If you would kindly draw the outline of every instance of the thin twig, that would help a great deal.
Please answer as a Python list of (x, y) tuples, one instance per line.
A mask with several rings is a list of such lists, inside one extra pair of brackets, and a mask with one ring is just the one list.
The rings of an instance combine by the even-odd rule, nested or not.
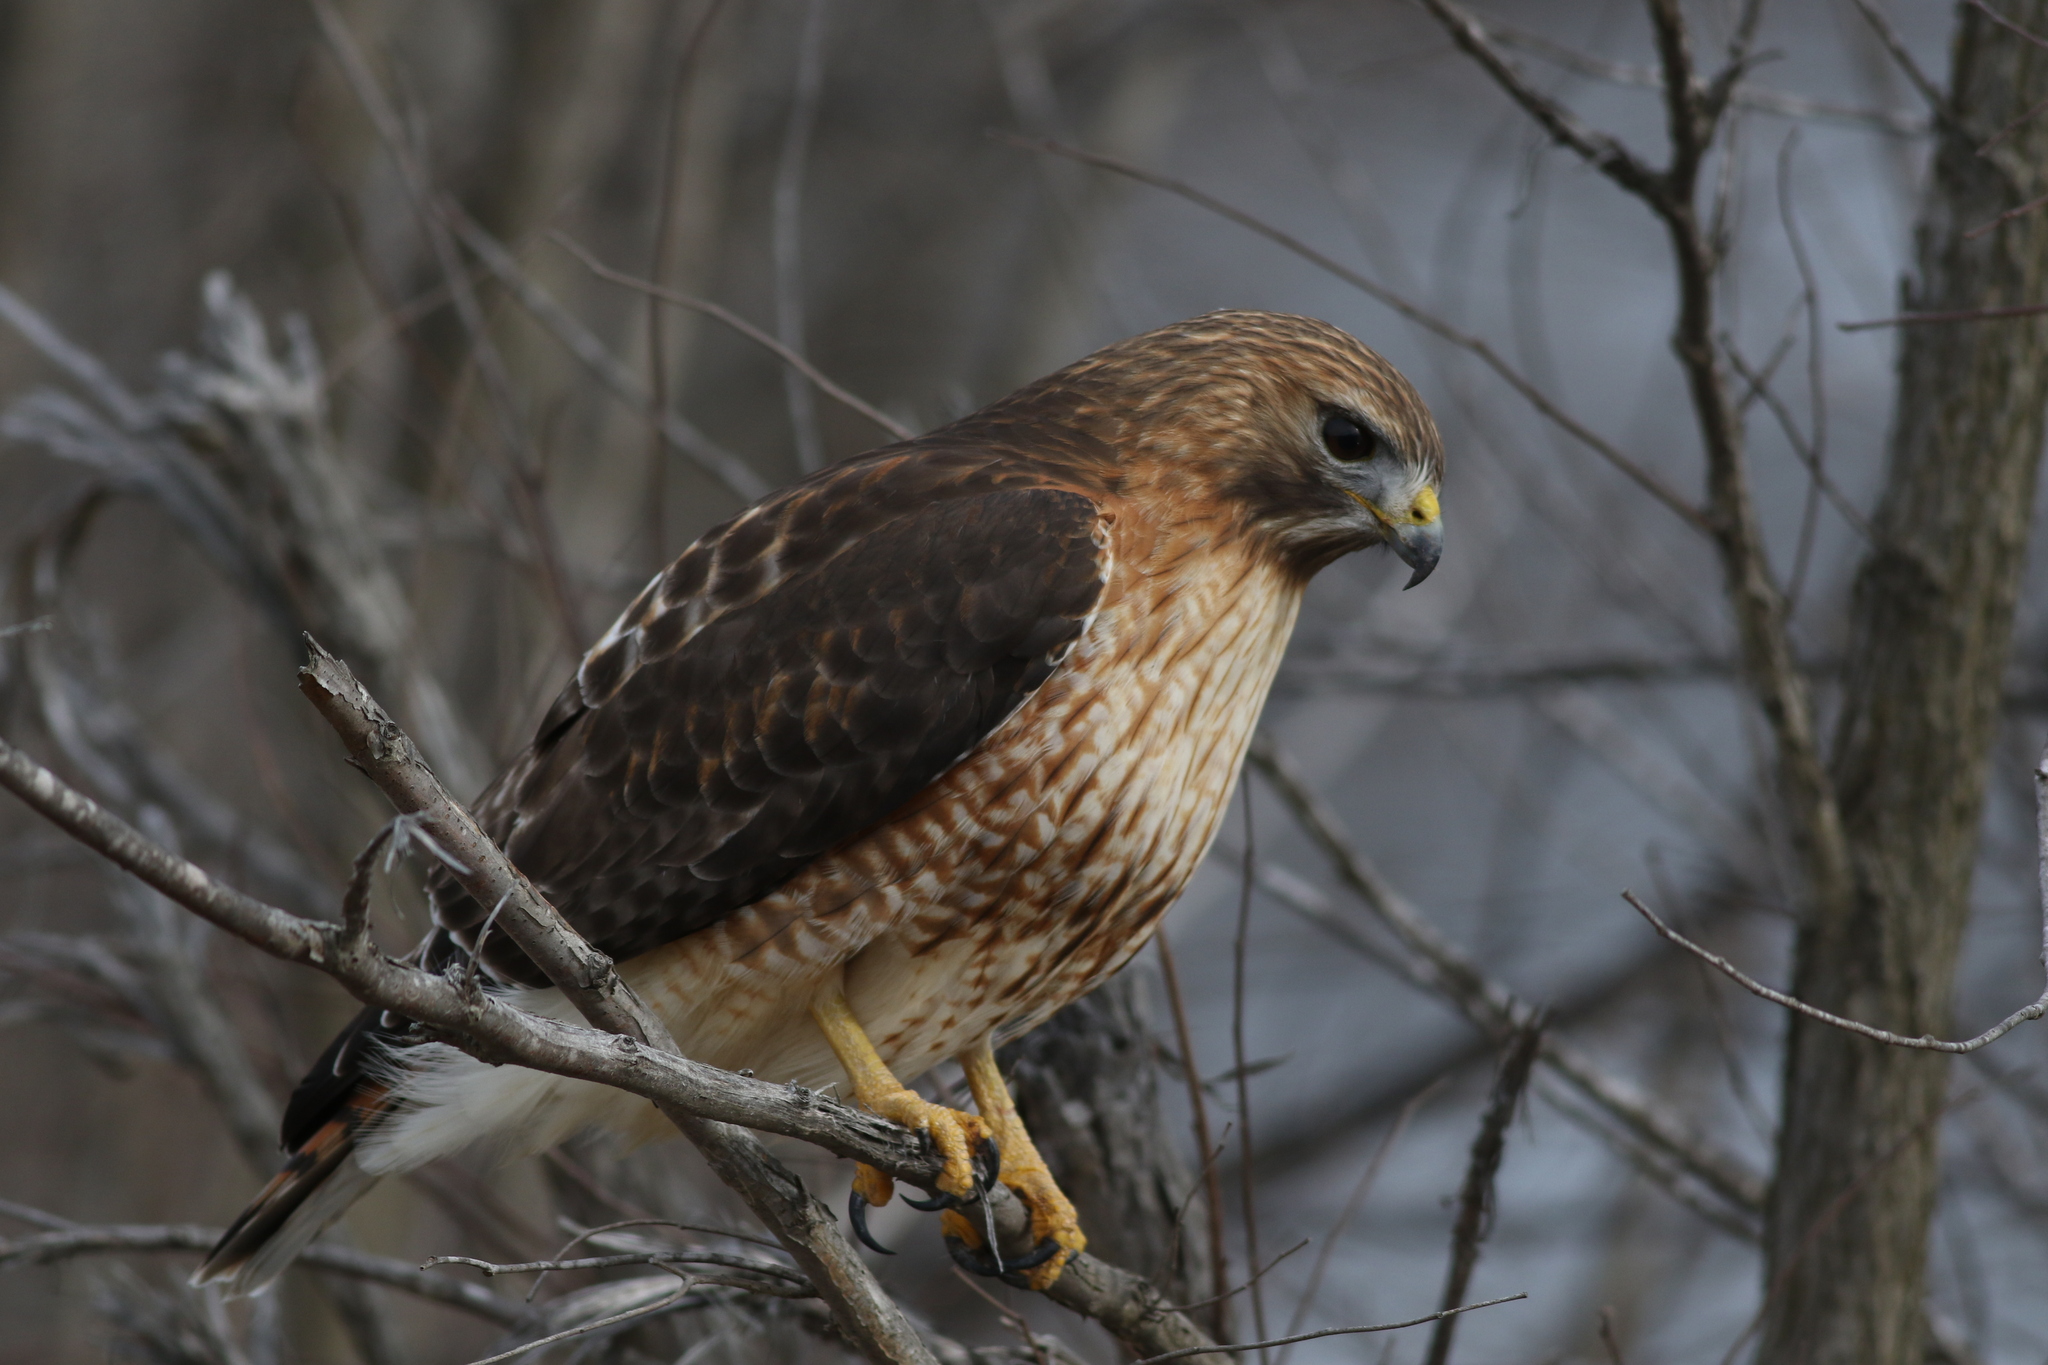
[(772, 352), (825, 394), (870, 421), (899, 441), (914, 440), (915, 433), (827, 377), (795, 350), (721, 305), (636, 278), (604, 265), (572, 238), (559, 231), (551, 231), (548, 238), (575, 256), (592, 274), (655, 298), (710, 316)]
[(1940, 87), (1920, 66), (1908, 46), (1873, 0), (1851, 0), (1896, 64), (1925, 101), (1937, 119), (1945, 118), (1948, 107), (1947, 99)]
[(1671, 487), (1557, 406), (1540, 388), (1517, 371), (1483, 339), (1453, 327), (1439, 317), (1270, 224), (1188, 184), (1114, 158), (1049, 141), (994, 134), (1000, 140), (1020, 148), (1060, 156), (1109, 171), (1167, 191), (1258, 234), (1360, 290), (1403, 317), (1476, 357), (1505, 381), (1541, 415), (1620, 471), (1666, 508), (1696, 529), (1708, 530), (1704, 515)]
[[(1892, 111), (1841, 106), (1778, 92), (1739, 86), (1731, 92), (1730, 103), (1736, 108), (1795, 119), (1824, 121), (1861, 126), (1896, 136), (1913, 137), (1927, 132), (1926, 120)], [(1653, 68), (1600, 58), (1491, 17), (1484, 25), (1498, 43), (1531, 53), (1574, 72), (1620, 85), (1642, 88), (1662, 88), (1662, 75)]]
[[(1460, 1194), (1442, 1302), (1447, 1311), (1463, 1299), (1482, 1244), (1491, 1229), (1495, 1204), (1495, 1182), (1504, 1152), (1506, 1132), (1515, 1117), (1541, 1048), (1546, 1019), (1541, 1013), (1516, 1031), (1503, 1051), (1487, 1107), (1474, 1140)], [(1425, 1358), (1427, 1365), (1447, 1365), (1458, 1319), (1447, 1315), (1438, 1321)]]
[[(1423, 1104), (1439, 1090), (1446, 1078), (1439, 1077), (1410, 1098), (1373, 1154), (1323, 1241), (1285, 1332), (1290, 1336), (1298, 1331), (1312, 1310), (1330, 1260), (1350, 1222), (1375, 1184), (1384, 1163)], [(1279, 1356), (1279, 1365), (1285, 1365), (1292, 1352), (1289, 1346)]]
[(1304, 1238), (1259, 1268), (1242, 1283), (1228, 1290), (1222, 1295), (1189, 1303), (1174, 1305), (1176, 1311), (1189, 1312), (1215, 1304), (1251, 1289), (1265, 1278), (1267, 1274), (1309, 1244), (1309, 1239)]
[(665, 1297), (653, 1303), (639, 1306), (551, 1334), (520, 1346), (474, 1361), (469, 1365), (494, 1365), (520, 1357), (547, 1346), (664, 1311), (679, 1304), (696, 1286), (696, 1279), (676, 1271), (669, 1271), (678, 1281), (677, 1287)]
[[(337, 924), (307, 920), (249, 897), (146, 837), (7, 742), (0, 739), (0, 783), (59, 828), (202, 918), (278, 958), (319, 968), (362, 1001), (415, 1021), (431, 1033), (486, 1059), (608, 1085), (654, 1100), (668, 1115), (749, 1127), (797, 1137), (926, 1189), (935, 1188), (941, 1165), (920, 1135), (819, 1095), (719, 1070), (650, 1045), (523, 1013), (489, 991), (471, 996), (444, 977), (351, 944)], [(1071, 1259), (1047, 1297), (1098, 1322), (1136, 1350), (1212, 1349), (1190, 1319), (1166, 1310), (1167, 1298), (1150, 1282), (1084, 1253)], [(378, 762), (417, 761), (411, 743), (335, 660), (317, 674), (317, 691), (331, 691), (335, 708), (359, 712), (361, 754)], [(817, 1284), (820, 1276), (804, 1258), (842, 1247), (849, 1262), (858, 1260), (835, 1231), (833, 1217), (779, 1166), (768, 1165), (777, 1204), (766, 1213), (787, 1223), (814, 1219), (824, 1232), (805, 1223), (806, 1249), (785, 1245)], [(592, 985), (571, 981), (565, 994), (598, 1000), (597, 1013), (630, 1022), (636, 1004), (598, 953), (604, 971)], [(492, 879), (468, 888), (493, 902), (518, 875), (486, 839), (492, 862), (454, 840), (451, 827), (435, 835)], [(985, 1193), (1005, 1245), (1030, 1246), (1030, 1212), (1005, 1186)], [(559, 946), (531, 937), (520, 943), (529, 956), (569, 973), (590, 949), (572, 932)], [(515, 896), (507, 932), (523, 931), (531, 907)], [(870, 1313), (898, 1312), (878, 1290)], [(898, 1358), (929, 1359), (921, 1344), (902, 1349)], [(854, 1287), (853, 1272), (836, 1262), (830, 1270)], [(865, 1335), (877, 1326), (872, 1317), (856, 1324)]]
[(460, 211), (459, 206), (450, 205), (452, 225), (464, 244), (507, 289), (525, 310), (635, 414), (652, 420), (665, 440), (743, 503), (755, 502), (772, 489), (744, 460), (724, 449), (675, 411), (653, 409), (650, 394), (626, 365), (583, 324), (520, 268), (509, 250)]
[(1982, 13), (2000, 26), (2038, 47), (2048, 49), (2048, 39), (2034, 33), (1997, 12), (1982, 0), (1965, 0), (1969, 5)]
[[(696, 58), (724, 0), (707, 0), (684, 38), (669, 88), (656, 196), (656, 218), (649, 276), (656, 286), (665, 285), (675, 245), (672, 227), (681, 180), (680, 165), (685, 144), (684, 121)], [(668, 409), (666, 335), (662, 311), (650, 302), (646, 312), (650, 432), (645, 517), (651, 559), (658, 565), (667, 563), (665, 518), (667, 474), (662, 418)]]
[(794, 1270), (749, 1258), (704, 1251), (675, 1250), (622, 1253), (603, 1256), (546, 1260), (507, 1264), (460, 1256), (435, 1256), (422, 1263), (421, 1270), (447, 1265), (461, 1265), (477, 1269), (487, 1278), (515, 1274), (608, 1269), (630, 1266), (666, 1267), (675, 1265), (710, 1266), (743, 1271), (757, 1278), (745, 1280), (699, 1275), (700, 1280), (778, 1297), (801, 1298), (819, 1297), (811, 1282)]
[[(1632, 891), (1626, 891), (1622, 898), (1640, 913), (1659, 935), (1727, 976), (1754, 995), (1816, 1021), (1890, 1046), (1951, 1054), (1969, 1054), (2004, 1036), (2019, 1024), (2048, 1017), (2048, 989), (2034, 1001), (1973, 1038), (1957, 1041), (1941, 1040), (1927, 1034), (1909, 1037), (1832, 1014), (1760, 983), (1717, 954), (1695, 943), (1664, 922)], [(2048, 966), (2048, 948), (2044, 948), (2043, 963)], [(2044, 922), (2044, 937), (2048, 937), (2048, 922)]]
[[(1375, 954), (1419, 988), (1445, 998), (1488, 1034), (1501, 1039), (1533, 1017), (1534, 1008), (1488, 976), (1432, 928), (1418, 909), (1397, 891), (1344, 833), (1336, 815), (1303, 779), (1292, 759), (1262, 734), (1254, 740), (1247, 760), (1266, 777), (1308, 835), (1326, 855), (1337, 877), (1364, 902), (1404, 949), (1403, 954)], [(1763, 1200), (1762, 1182), (1731, 1154), (1717, 1150), (1676, 1116), (1663, 1112), (1631, 1086), (1554, 1037), (1546, 1042), (1542, 1063), (1651, 1148), (1686, 1171), (1744, 1216), (1754, 1216)]]
[(1197, 1153), (1209, 1153), (1200, 1176), (1208, 1214), (1209, 1257), (1215, 1310), (1212, 1325), (1218, 1338), (1231, 1335), (1226, 1289), (1229, 1283), (1223, 1221), (1223, 1194), (1217, 1158), (1221, 1149), (1212, 1139), (1206, 1094), (1193, 1053), (1192, 1034), (1178, 970), (1164, 927), (1154, 933), (1180, 1055), (1181, 1069), (1187, 1091)]
[(1385, 1332), (1433, 1323), (1471, 1311), (1527, 1299), (1529, 1294), (1524, 1292), (1485, 1301), (1458, 1306), (1401, 1322), (1325, 1329), (1257, 1342), (1183, 1349), (1138, 1360), (1132, 1365), (1158, 1365), (1204, 1352), (1235, 1354), (1335, 1336)]
[[(796, 70), (771, 197), (771, 247), (777, 336), (788, 353), (800, 356), (806, 351), (802, 240), (802, 204), (809, 154), (823, 86), (827, 0), (806, 0), (805, 15), (798, 32)], [(800, 470), (808, 473), (824, 467), (824, 446), (808, 381), (814, 382), (808, 369), (790, 365), (781, 377)]]
[(1250, 1073), (1245, 1046), (1245, 991), (1251, 907), (1256, 876), (1256, 846), (1253, 791), (1249, 784), (1242, 784), (1244, 833), (1239, 904), (1233, 949), (1232, 1014), (1231, 1030), (1240, 1148), (1240, 1202), (1248, 1277), (1256, 1335), (1262, 1339), (1268, 1336), (1259, 1269), (1261, 1262), (1256, 1201), (1256, 1178), (1249, 1090)]
[(2030, 213), (2048, 203), (2048, 195), (2044, 195), (2019, 206), (2005, 211), (1990, 221), (1962, 234), (1962, 240), (1970, 241), (1989, 233), (2006, 222)]
[(1780, 218), (1801, 283), (1803, 308), (1808, 322), (1807, 359), (1810, 431), (1802, 461), (1807, 465), (1811, 482), (1802, 512), (1794, 562), (1785, 591), (1787, 616), (1796, 612), (1814, 548), (1820, 502), (1827, 482), (1825, 471), (1827, 420), (1818, 284), (1792, 205), (1792, 158), (1797, 145), (1797, 128), (1783, 142), (1777, 165), (1777, 195)]
[(1983, 321), (2032, 316), (2048, 312), (2048, 302), (1964, 310), (1903, 314), (1892, 317), (1836, 324), (1839, 331), (1847, 332), (1897, 326)]
[[(204, 1253), (218, 1243), (222, 1229), (188, 1224), (150, 1225), (83, 1225), (19, 1205), (0, 1203), (0, 1211), (47, 1228), (44, 1234), (0, 1241), (0, 1269), (13, 1265), (45, 1265), (86, 1255), (176, 1251)], [(317, 1270), (377, 1284), (462, 1310), (511, 1328), (526, 1327), (536, 1320), (537, 1312), (516, 1301), (471, 1284), (428, 1273), (405, 1262), (320, 1242), (301, 1252), (300, 1263)]]

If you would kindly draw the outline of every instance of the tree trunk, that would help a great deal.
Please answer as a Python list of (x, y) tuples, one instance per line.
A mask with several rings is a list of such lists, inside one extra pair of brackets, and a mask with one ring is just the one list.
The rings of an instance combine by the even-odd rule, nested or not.
[[(1855, 580), (1849, 659), (1832, 775), (1851, 846), (1856, 896), (1839, 912), (1815, 911), (1801, 930), (1794, 976), (1798, 995), (1826, 1009), (1908, 1034), (1946, 1032), (1984, 800), (1986, 758), (1998, 727), (2000, 690), (2028, 537), (2048, 390), (2048, 318), (2028, 317), (1903, 327), (1887, 477), (1870, 548)], [(1778, 1167), (1768, 1209), (1764, 1365), (1906, 1365), (1922, 1358), (1925, 1243), (1937, 1185), (1937, 1139), (1948, 1069), (1944, 1055), (1893, 1049), (1794, 1016), (1787, 1050)], [(2048, 94), (2048, 51), (1960, 5), (1951, 90), (1918, 236), (1918, 281), (1903, 285), (1904, 311), (1948, 313), (2048, 300), (2048, 210), (2034, 210), (1970, 240), (1967, 234), (2048, 190), (2048, 116), (2029, 120), (1988, 157), (1976, 150)], [(2027, 29), (2048, 32), (2048, 0), (2009, 0), (1998, 7)]]

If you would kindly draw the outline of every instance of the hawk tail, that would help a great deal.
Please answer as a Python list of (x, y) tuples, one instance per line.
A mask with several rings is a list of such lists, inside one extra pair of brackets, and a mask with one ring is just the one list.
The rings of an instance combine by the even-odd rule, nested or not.
[(358, 1087), (336, 1115), (322, 1124), (291, 1153), (284, 1166), (228, 1228), (189, 1281), (195, 1286), (224, 1281), (228, 1296), (238, 1297), (262, 1293), (297, 1257), (302, 1250), (346, 1212), (379, 1179), (362, 1168), (356, 1157), (357, 1135), (393, 1106), (387, 1086), (374, 1083)]

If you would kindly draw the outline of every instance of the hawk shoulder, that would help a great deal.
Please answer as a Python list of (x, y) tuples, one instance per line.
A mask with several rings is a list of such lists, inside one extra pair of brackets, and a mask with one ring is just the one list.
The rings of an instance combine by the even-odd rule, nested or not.
[[(618, 960), (685, 936), (770, 893), (816, 857), (880, 821), (966, 756), (1055, 671), (1098, 603), (1108, 565), (1099, 495), (1016, 452), (919, 444), (862, 458), (796, 485), (707, 534), (649, 586), (591, 653), (545, 717), (534, 742), (477, 805), (484, 826), (582, 934)], [(437, 923), (467, 950), (484, 914), (444, 872), (429, 881)], [(541, 977), (507, 939), (490, 935), (484, 961), (503, 978), (539, 984)]]

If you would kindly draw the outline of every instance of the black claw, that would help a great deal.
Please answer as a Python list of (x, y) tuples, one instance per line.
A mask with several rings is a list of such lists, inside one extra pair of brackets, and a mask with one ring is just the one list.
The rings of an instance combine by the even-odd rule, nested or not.
[(944, 1237), (944, 1242), (951, 1258), (959, 1267), (975, 1275), (990, 1278), (998, 1278), (1004, 1273), (1000, 1265), (983, 1249), (970, 1248), (961, 1238), (949, 1235)]
[(922, 1200), (903, 1195), (898, 1195), (908, 1207), (925, 1212), (962, 1208), (965, 1202), (945, 1191), (937, 1191), (930, 1200)]
[(873, 1251), (886, 1255), (896, 1254), (893, 1250), (883, 1245), (870, 1233), (867, 1223), (867, 1210), (871, 1205), (857, 1189), (850, 1192), (848, 1208), (849, 1219), (858, 1240)]
[(1048, 1238), (1024, 1258), (1008, 1262), (1007, 1267), (1011, 1270), (1027, 1270), (1045, 1264), (1060, 1252), (1061, 1244), (1053, 1238)]
[(980, 1249), (971, 1248), (959, 1238), (947, 1235), (944, 1240), (950, 1256), (961, 1268), (979, 1276), (998, 1279), (1015, 1288), (1028, 1289), (1031, 1285), (1022, 1273), (1044, 1264), (1059, 1254), (1062, 1248), (1056, 1240), (1048, 1238), (1022, 1259), (1011, 1261), (999, 1260), (989, 1248)]

